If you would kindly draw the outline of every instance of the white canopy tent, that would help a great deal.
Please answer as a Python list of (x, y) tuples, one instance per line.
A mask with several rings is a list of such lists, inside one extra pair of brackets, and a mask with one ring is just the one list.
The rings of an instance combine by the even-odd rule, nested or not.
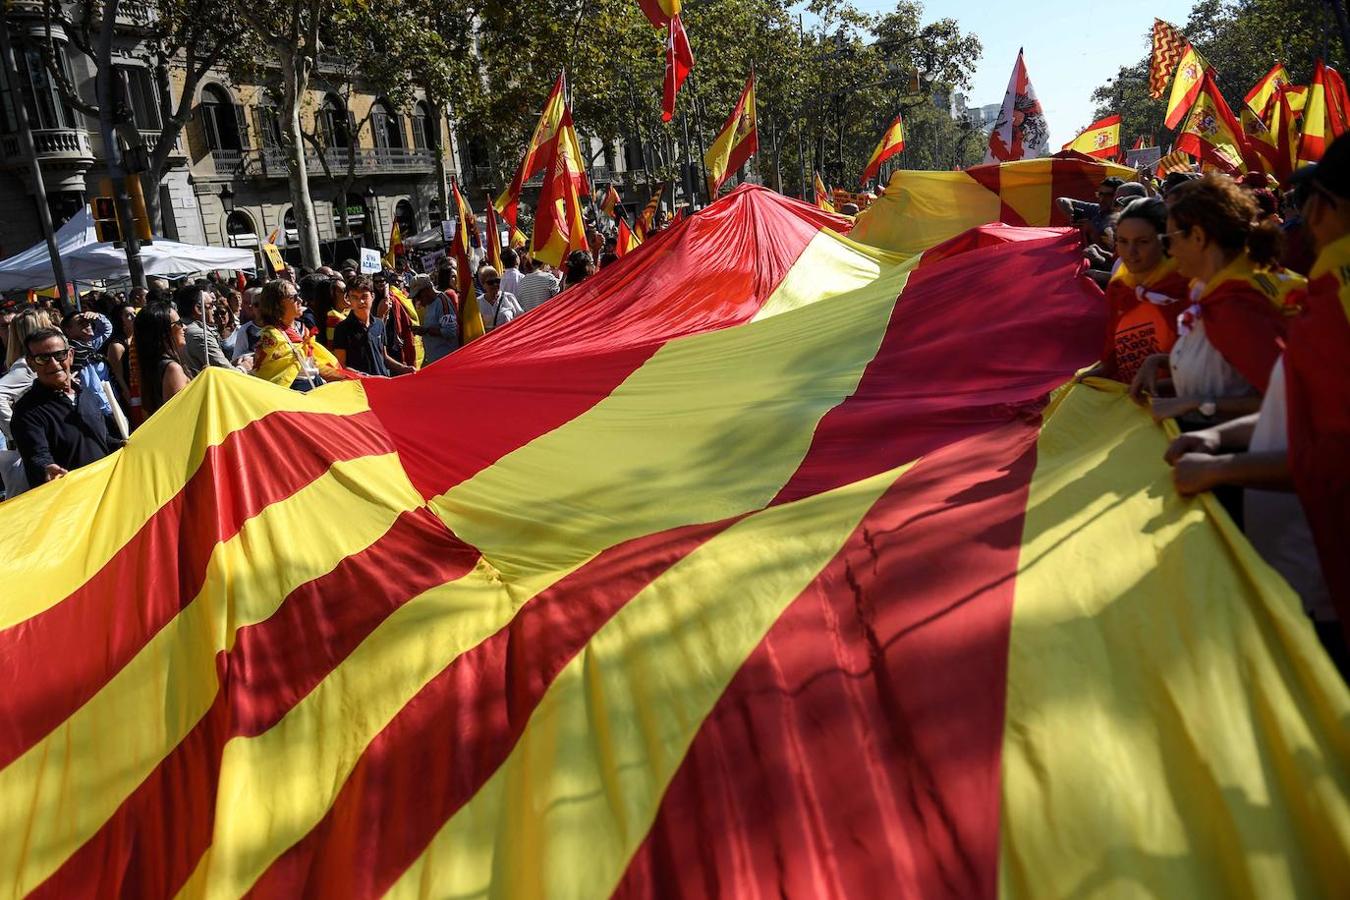
[[(120, 279), (129, 277), (125, 250), (111, 242), (98, 242), (91, 213), (87, 207), (56, 231), (55, 238), (67, 280), (77, 282)], [(173, 276), (218, 269), (240, 270), (256, 268), (257, 263), (251, 250), (185, 244), (157, 238), (150, 245), (142, 245), (140, 254), (146, 275)], [(0, 290), (17, 290), (48, 287), (56, 283), (45, 241), (0, 262)]]

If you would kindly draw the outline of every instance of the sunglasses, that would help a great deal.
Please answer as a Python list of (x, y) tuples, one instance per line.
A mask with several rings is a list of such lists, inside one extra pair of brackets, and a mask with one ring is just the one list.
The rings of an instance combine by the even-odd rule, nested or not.
[(483, 282), (486, 285), (500, 285), (500, 279), (488, 279)]
[(60, 351), (45, 353), (32, 354), (30, 358), (37, 364), (44, 365), (54, 362), (64, 361), (70, 355), (71, 349), (68, 347)]

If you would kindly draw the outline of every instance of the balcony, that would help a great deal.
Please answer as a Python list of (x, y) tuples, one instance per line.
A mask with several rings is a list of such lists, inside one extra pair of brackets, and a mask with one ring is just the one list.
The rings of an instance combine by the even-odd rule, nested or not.
[(248, 154), (242, 151), (234, 150), (211, 150), (209, 154), (216, 176), (232, 178), (244, 174), (248, 160)]
[[(94, 163), (95, 157), (87, 131), (81, 128), (62, 128), (58, 129), (37, 129), (32, 132), (36, 157), (45, 163), (54, 163), (60, 166), (86, 168)], [(20, 137), (16, 134), (0, 135), (0, 152), (11, 165), (26, 164), (27, 158), (23, 152)]]

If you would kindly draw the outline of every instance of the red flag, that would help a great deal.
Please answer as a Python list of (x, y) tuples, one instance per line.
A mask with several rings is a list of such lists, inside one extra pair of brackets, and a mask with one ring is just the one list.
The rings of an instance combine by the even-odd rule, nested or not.
[(679, 16), (674, 16), (670, 21), (667, 29), (666, 60), (663, 93), (663, 105), (662, 120), (668, 122), (673, 118), (677, 92), (691, 71), (694, 64), (694, 60), (687, 36)]
[(456, 180), (452, 178), (451, 185), (457, 220), (457, 229), (452, 245), (452, 256), (456, 263), (456, 291), (458, 295), (458, 323), (461, 345), (482, 336), (485, 332), (476, 298), (473, 273), (470, 268), (470, 229), (476, 221), (473, 212), (459, 190)]
[(487, 201), (485, 215), (487, 235), (485, 244), (488, 263), (500, 273), (503, 269), (501, 257), (501, 246), (500, 227), (495, 209), (489, 194)]
[(990, 134), (985, 163), (1013, 161), (1043, 155), (1048, 149), (1048, 125), (1030, 80), (1021, 49), (1019, 51), (998, 118)]
[(620, 258), (641, 244), (642, 240), (630, 229), (625, 219), (620, 218), (618, 228), (615, 250), (615, 255)]
[(497, 209), (511, 226), (515, 226), (520, 195), (526, 181), (545, 170), (546, 162), (546, 147), (553, 142), (559, 131), (565, 105), (565, 76), (560, 73), (544, 105), (543, 110), (513, 181), (497, 199), (495, 205)]

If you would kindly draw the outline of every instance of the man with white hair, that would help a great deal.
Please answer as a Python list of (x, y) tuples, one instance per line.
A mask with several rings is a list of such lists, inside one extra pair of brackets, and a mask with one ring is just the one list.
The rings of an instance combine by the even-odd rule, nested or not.
[(501, 290), (501, 278), (496, 269), (488, 264), (478, 270), (478, 279), (484, 293), (478, 298), (485, 333), (489, 333), (524, 312), (515, 295)]
[(240, 324), (223, 344), (222, 348), (229, 356), (232, 363), (237, 363), (241, 357), (253, 352), (261, 329), (255, 320), (255, 307), (261, 291), (261, 287), (250, 287), (243, 292), (239, 312)]

